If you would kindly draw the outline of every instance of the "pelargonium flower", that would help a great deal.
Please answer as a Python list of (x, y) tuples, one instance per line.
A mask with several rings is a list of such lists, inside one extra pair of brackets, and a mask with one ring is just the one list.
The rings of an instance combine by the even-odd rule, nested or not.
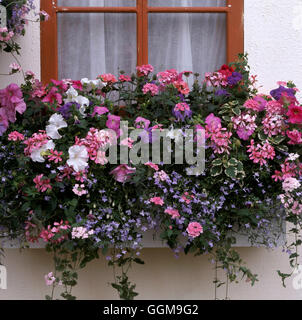
[(144, 85), (142, 90), (144, 94), (147, 94), (149, 91), (151, 95), (154, 96), (158, 94), (159, 90), (158, 86), (152, 83), (148, 83)]
[(46, 285), (48, 286), (52, 286), (53, 284), (56, 280), (56, 279), (51, 271), (49, 274), (48, 272), (48, 274), (44, 276)]
[(162, 198), (160, 197), (154, 197), (149, 199), (150, 202), (160, 206), (163, 206), (164, 202)]
[(14, 32), (12, 31), (8, 31), (7, 27), (3, 27), (5, 28), (0, 28), (0, 41), (6, 42), (10, 40), (14, 35)]
[(127, 75), (121, 74), (119, 77), (119, 81), (124, 82), (130, 82), (131, 81), (131, 77)]
[(203, 233), (203, 228), (201, 224), (197, 222), (190, 222), (186, 230), (190, 237), (195, 238), (199, 236)]
[(50, 118), (48, 122), (50, 123), (46, 126), (46, 133), (48, 136), (49, 137), (53, 139), (58, 139), (62, 138), (58, 131), (59, 129), (67, 127), (67, 123), (65, 122), (63, 117), (61, 114), (55, 113)]
[(178, 79), (178, 74), (177, 70), (173, 69), (170, 69), (165, 71), (157, 73), (157, 78), (161, 85), (167, 85), (172, 83)]
[(136, 68), (139, 73), (139, 75), (143, 76), (142, 75), (148, 76), (147, 75), (150, 73), (154, 71), (154, 69), (152, 65), (148, 64), (147, 65), (137, 66)]
[(190, 90), (188, 85), (185, 81), (181, 81), (177, 80), (179, 81), (175, 81), (174, 80), (173, 85), (181, 94), (185, 95), (189, 94)]
[(186, 117), (187, 118), (191, 118), (192, 114), (192, 112), (189, 105), (185, 103), (180, 103), (176, 104), (173, 110), (173, 113), (175, 117), (179, 120), (184, 121)]
[(117, 81), (116, 77), (112, 74), (110, 73), (106, 73), (108, 74), (103, 74), (97, 77), (100, 79), (104, 82), (108, 84), (113, 84), (117, 82)]
[(289, 122), (293, 124), (302, 124), (302, 106), (299, 106), (291, 104), (288, 108), (287, 116), (289, 117)]
[(289, 144), (294, 145), (302, 144), (302, 133), (296, 129), (295, 130), (289, 131), (286, 132), (287, 135), (290, 140)]
[(234, 129), (237, 130), (237, 133), (240, 139), (246, 140), (250, 139), (249, 138), (254, 132), (257, 127), (256, 122), (256, 115), (251, 115), (248, 113), (243, 113), (239, 116), (231, 118), (234, 126)]
[(8, 136), (8, 140), (11, 141), (23, 141), (24, 139), (24, 135), (16, 131), (11, 132)]
[(72, 239), (87, 239), (89, 236), (94, 234), (94, 230), (87, 230), (87, 228), (83, 227), (79, 226), (81, 227), (74, 227), (72, 230)]
[(175, 219), (180, 217), (179, 211), (177, 209), (169, 208), (171, 207), (167, 208), (164, 212), (168, 214), (173, 218), (171, 219)]
[(252, 138), (251, 143), (251, 144), (252, 145), (248, 146), (248, 152), (251, 153), (249, 157), (254, 163), (258, 163), (262, 166), (267, 163), (268, 158), (269, 159), (273, 160), (276, 154), (275, 155), (275, 150), (273, 146), (267, 141), (263, 144), (257, 144), (257, 146)]
[(50, 179), (44, 178), (44, 175), (42, 174), (38, 175), (33, 179), (33, 182), (35, 182), (36, 186), (35, 186), (38, 191), (40, 192), (44, 192), (48, 190), (48, 189), (51, 190), (52, 188), (52, 186), (50, 184)]
[(110, 174), (114, 176), (115, 180), (119, 182), (124, 183), (130, 180), (132, 174), (135, 173), (136, 169), (136, 168), (129, 167), (129, 166), (125, 164), (122, 164), (120, 165), (110, 172)]
[(85, 186), (84, 184), (78, 185), (80, 184), (75, 184), (75, 185), (72, 190), (76, 195), (81, 196), (88, 193), (88, 192), (89, 191), (85, 190)]
[(300, 182), (295, 178), (292, 177), (285, 179), (282, 184), (282, 188), (287, 192), (291, 192), (299, 188), (301, 186)]
[(85, 146), (73, 145), (75, 146), (70, 147), (68, 153), (69, 151), (69, 159), (67, 160), (67, 164), (71, 167), (77, 172), (82, 171), (88, 166), (88, 158), (89, 158), (87, 150)]
[(225, 64), (223, 65), (222, 65), (220, 69), (217, 71), (220, 73), (226, 78), (230, 77), (232, 75), (235, 70), (231, 67)]

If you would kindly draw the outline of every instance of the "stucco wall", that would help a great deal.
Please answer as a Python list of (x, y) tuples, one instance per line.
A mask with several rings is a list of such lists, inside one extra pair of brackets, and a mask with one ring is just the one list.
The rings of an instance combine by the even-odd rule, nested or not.
[[(245, 49), (249, 54), (249, 60), (253, 73), (258, 75), (263, 92), (274, 88), (277, 80), (294, 80), (298, 87), (302, 88), (302, 47), (301, 43), (302, 29), (298, 29), (299, 22), (294, 12), (299, 12), (299, 8), (302, 4), (302, 0), (282, 0), (245, 0)], [(214, 272), (207, 256), (195, 258), (191, 256), (181, 256), (176, 262), (172, 252), (167, 249), (144, 249), (141, 256), (146, 261), (146, 266), (135, 266), (130, 275), (136, 284), (141, 299), (214, 299), (214, 288), (212, 283)], [(239, 248), (240, 253), (251, 269), (259, 275), (259, 282), (252, 288), (244, 282), (230, 287), (230, 298), (235, 299), (302, 299), (302, 291), (293, 290), (290, 280), (286, 289), (282, 287), (281, 282), (276, 272), (277, 268), (285, 272), (289, 271), (287, 255), (278, 250), (274, 252), (259, 248)], [(44, 295), (48, 293), (44, 281), (44, 275), (52, 270), (52, 263), (51, 256), (41, 249), (31, 249), (20, 253), (18, 249), (8, 249), (4, 260), (8, 273), (8, 290), (0, 290), (0, 299), (43, 299)], [(117, 298), (114, 291), (108, 284), (112, 279), (112, 271), (107, 266), (105, 261), (103, 259), (91, 263), (80, 273), (79, 284), (74, 293), (81, 299), (106, 299)], [(27, 31), (27, 35), (21, 40), (22, 52), (21, 62), (25, 70), (31, 70), (40, 75), (39, 24), (29, 24)], [(5, 71), (12, 60), (8, 57), (0, 55), (0, 71)], [(10, 81), (20, 82), (21, 78), (17, 76), (9, 78), (0, 76), (0, 87), (4, 87)], [(218, 298), (224, 298), (223, 289), (220, 289)]]

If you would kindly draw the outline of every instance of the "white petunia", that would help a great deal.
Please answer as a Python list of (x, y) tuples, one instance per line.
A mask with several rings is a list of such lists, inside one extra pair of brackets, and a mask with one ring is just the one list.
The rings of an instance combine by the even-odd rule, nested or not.
[(67, 96), (66, 100), (65, 98), (64, 101), (66, 103), (72, 102), (76, 101), (74, 99), (78, 96), (78, 92), (71, 86), (66, 92)]
[(78, 172), (84, 170), (88, 165), (88, 154), (87, 150), (85, 146), (80, 146), (76, 145), (69, 148), (69, 160), (68, 158), (67, 163), (70, 167), (71, 165), (75, 171)]
[(80, 109), (79, 110), (83, 117), (87, 116), (86, 115), (85, 113), (86, 109), (89, 105), (89, 99), (83, 96), (77, 94), (79, 93), (71, 86), (66, 92), (68, 98), (64, 99), (65, 104), (70, 102), (74, 102), (79, 104), (80, 105)]
[(67, 123), (64, 120), (63, 116), (59, 114), (53, 114), (49, 120), (49, 125), (46, 126), (46, 133), (50, 138), (54, 139), (58, 139), (62, 138), (58, 131), (59, 129), (67, 127)]
[(89, 98), (87, 98), (83, 96), (77, 96), (74, 101), (80, 105), (80, 109), (79, 110), (83, 117), (87, 116), (85, 114), (86, 109), (89, 105), (90, 103), (88, 99)]
[(36, 162), (41, 162), (39, 163), (45, 162), (45, 160), (43, 156), (43, 153), (48, 150), (55, 149), (55, 145), (53, 141), (51, 140), (50, 140), (40, 148), (33, 151), (30, 156), (33, 161)]

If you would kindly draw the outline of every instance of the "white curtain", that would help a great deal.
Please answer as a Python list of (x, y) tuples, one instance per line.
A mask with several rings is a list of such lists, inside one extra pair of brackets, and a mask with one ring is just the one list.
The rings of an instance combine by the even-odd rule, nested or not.
[[(123, 70), (129, 74), (135, 70), (136, 62), (136, 13), (60, 13), (58, 17), (58, 40), (59, 78), (66, 78), (79, 79), (84, 77), (93, 78), (102, 73), (112, 73), (117, 74), (118, 70)], [(226, 19), (225, 14), (189, 13), (154, 13), (149, 15), (149, 63), (153, 65), (156, 71), (174, 68), (180, 71), (186, 70), (197, 72), (201, 74), (215, 69), (226, 62)], [(58, 5), (69, 6), (135, 6), (135, 0), (60, 0)], [(175, 6), (225, 6), (225, 0), (149, 0), (150, 5)]]

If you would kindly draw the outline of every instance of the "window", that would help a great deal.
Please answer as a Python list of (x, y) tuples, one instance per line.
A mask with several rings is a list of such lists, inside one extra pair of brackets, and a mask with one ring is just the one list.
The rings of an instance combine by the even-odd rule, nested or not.
[(153, 65), (156, 71), (172, 68), (179, 70), (189, 70), (202, 73), (214, 70), (222, 64), (234, 60), (239, 52), (243, 52), (243, 0), (41, 0), (41, 10), (47, 11), (50, 15), (50, 19), (41, 25), (41, 65), (42, 81), (47, 82), (51, 79), (69, 78), (78, 79), (85, 77), (93, 78), (102, 73), (115, 73), (119, 70), (123, 70), (128, 73), (133, 71), (135, 66), (149, 63)]

